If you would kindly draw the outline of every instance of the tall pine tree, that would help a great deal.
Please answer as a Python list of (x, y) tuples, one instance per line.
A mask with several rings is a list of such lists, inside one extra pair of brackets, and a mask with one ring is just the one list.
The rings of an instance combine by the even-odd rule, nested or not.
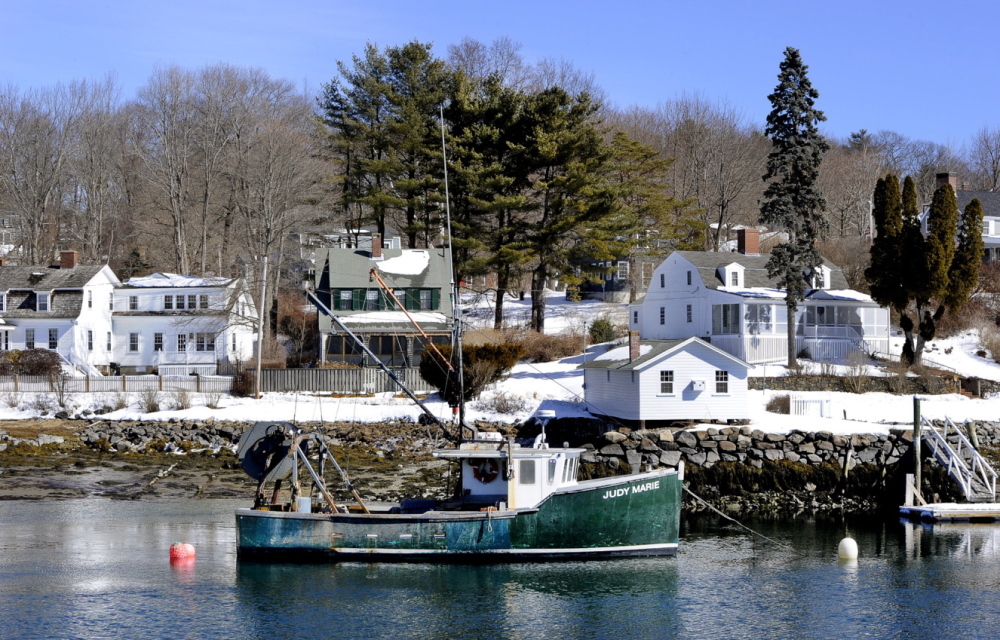
[(812, 86), (798, 50), (788, 47), (778, 75), (778, 85), (769, 97), (772, 109), (767, 118), (765, 133), (772, 141), (772, 150), (768, 157), (765, 181), (770, 181), (764, 193), (760, 219), (763, 224), (784, 229), (789, 240), (773, 249), (767, 267), (770, 277), (776, 278), (778, 286), (785, 289), (788, 318), (788, 367), (796, 366), (795, 312), (811, 285), (812, 272), (823, 262), (815, 243), (825, 236), (829, 223), (824, 213), (825, 201), (817, 183), (822, 156), (829, 148), (829, 143), (818, 133), (817, 124), (827, 118), (814, 105), (819, 94)]

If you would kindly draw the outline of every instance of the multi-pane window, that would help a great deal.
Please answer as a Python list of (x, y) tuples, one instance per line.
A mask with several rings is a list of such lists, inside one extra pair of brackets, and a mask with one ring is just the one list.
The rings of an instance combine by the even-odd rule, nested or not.
[(723, 394), (728, 393), (728, 384), (729, 378), (728, 371), (715, 371), (716, 393)]
[(164, 295), (164, 302), (163, 306), (164, 310), (173, 310), (173, 299), (174, 299), (173, 295)]
[(87, 334), (87, 350), (89, 351), (93, 351), (93, 331), (88, 329)]
[(48, 331), (48, 348), (51, 350), (58, 350), (58, 330), (51, 327)]
[(163, 351), (163, 333), (154, 333), (154, 338), (153, 351)]
[(27, 328), (25, 331), (25, 349), (35, 349), (35, 330), (31, 328)]
[(814, 289), (824, 289), (825, 287), (824, 271), (821, 269), (816, 269), (814, 273)]
[(747, 333), (752, 334), (756, 334), (771, 333), (773, 324), (771, 305), (751, 304), (747, 304), (745, 314)]
[(9, 341), (10, 331), (0, 331), (0, 348), (4, 351), (10, 350), (10, 346)]
[(109, 310), (112, 311), (114, 310), (114, 295), (112, 292), (109, 296)]
[(343, 310), (351, 310), (353, 305), (353, 291), (348, 289), (342, 289), (339, 296), (340, 304), (338, 309)]
[(432, 309), (432, 291), (428, 289), (422, 289), (419, 296), (420, 300), (420, 309)]
[(739, 271), (733, 271), (730, 275), (730, 285), (734, 287), (739, 287)]
[(133, 332), (129, 334), (129, 345), (128, 350), (131, 352), (139, 352), (139, 333)]
[(633, 324), (638, 324), (639, 318), (639, 311), (634, 309), (633, 314)]
[(87, 304), (88, 308), (92, 308), (93, 306), (93, 291), (88, 291)]
[(660, 393), (665, 394), (673, 394), (674, 373), (671, 369), (670, 371), (660, 371)]
[(178, 310), (185, 310), (185, 296), (181, 295), (177, 295), (175, 299), (175, 308)]
[(206, 294), (199, 294), (199, 309), (208, 309), (209, 305), (209, 296)]
[(665, 325), (665, 307), (660, 307), (659, 310), (659, 324), (661, 325)]
[(687, 271), (687, 284), (688, 286), (692, 285), (692, 273), (691, 271)]
[(713, 335), (734, 334), (738, 334), (740, 331), (739, 304), (724, 304), (722, 305), (713, 305), (712, 309)]
[(112, 352), (112, 332), (107, 332), (106, 337), (106, 351), (110, 352), (111, 350)]
[(686, 321), (687, 323), (691, 323), (693, 314), (692, 305), (687, 303), (686, 308)]
[(665, 288), (665, 274), (661, 273), (660, 276), (660, 286), (661, 288)]
[(196, 336), (196, 351), (200, 352), (211, 351), (215, 351), (215, 335), (207, 333), (198, 333)]
[(49, 312), (49, 293), (45, 293), (39, 292), (36, 298), (36, 310), (39, 312)]
[(630, 267), (628, 261), (622, 261), (618, 263), (618, 280), (626, 280), (629, 276), (629, 271)]
[(379, 290), (368, 290), (366, 294), (366, 310), (378, 310)]
[(197, 295), (188, 295), (187, 297), (188, 309), (193, 310), (197, 308)]
[(187, 334), (177, 334), (177, 352), (185, 352), (187, 344)]
[(138, 296), (132, 295), (128, 297), (129, 310), (132, 311), (138, 310)]

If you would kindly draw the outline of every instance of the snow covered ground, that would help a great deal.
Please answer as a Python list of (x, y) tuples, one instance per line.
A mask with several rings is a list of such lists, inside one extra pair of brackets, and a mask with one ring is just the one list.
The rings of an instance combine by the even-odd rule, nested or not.
[[(195, 420), (209, 419), (246, 421), (273, 420), (374, 422), (403, 419), (415, 421), (421, 412), (409, 400), (388, 394), (357, 399), (325, 397), (308, 393), (268, 393), (261, 401), (223, 396), (216, 410), (206, 407), (206, 397), (190, 393), (191, 408), (183, 410), (170, 409), (147, 414), (140, 411), (138, 394), (133, 394), (128, 407), (94, 419)], [(589, 415), (583, 397), (581, 362), (604, 353), (611, 345), (595, 345), (585, 354), (550, 363), (518, 364), (507, 379), (466, 407), (469, 420), (513, 423), (529, 418), (537, 409), (553, 409), (561, 417)], [(905, 428), (912, 423), (912, 397), (878, 393), (857, 394), (826, 392), (795, 395), (829, 398), (834, 418), (777, 415), (764, 410), (769, 397), (787, 392), (750, 391), (751, 428), (781, 434), (793, 430), (828, 431), (839, 434), (886, 432), (889, 428)], [(929, 360), (967, 375), (1000, 381), (1000, 365), (976, 355), (979, 339), (973, 331), (930, 343), (927, 355)], [(588, 301), (569, 304), (562, 294), (550, 293), (547, 300), (546, 332), (583, 331), (595, 318), (608, 317), (614, 322), (625, 320), (625, 305)], [(972, 399), (953, 394), (922, 397), (922, 415), (931, 418), (949, 417), (953, 420), (1000, 420), (1000, 398)], [(23, 393), (19, 409), (6, 406), (18, 398), (0, 397), (0, 420), (35, 418), (39, 416), (35, 394)], [(70, 401), (76, 412), (112, 404), (110, 394), (75, 394)], [(530, 313), (530, 301), (507, 300), (508, 323), (515, 326), (526, 324)], [(492, 311), (485, 300), (479, 300), (465, 316), (476, 326), (492, 327)], [(426, 400), (430, 410), (442, 418), (450, 417), (451, 410), (433, 394)], [(786, 368), (778, 365), (756, 366), (751, 375), (778, 376), (787, 374)], [(809, 374), (831, 370), (816, 363), (805, 363)], [(162, 403), (169, 407), (172, 402), (171, 394), (162, 394)], [(902, 338), (893, 338), (893, 351), (898, 353)], [(839, 373), (847, 372), (848, 366), (833, 367)], [(880, 374), (873, 368), (869, 374)]]

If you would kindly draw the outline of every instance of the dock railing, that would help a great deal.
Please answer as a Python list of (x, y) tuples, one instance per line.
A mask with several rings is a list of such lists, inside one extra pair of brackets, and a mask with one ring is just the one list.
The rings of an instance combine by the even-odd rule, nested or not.
[(971, 501), (982, 501), (983, 497), (995, 502), (997, 473), (973, 446), (966, 436), (950, 418), (945, 417), (944, 427), (937, 427), (926, 418), (922, 418), (924, 429), (924, 437), (928, 442), (940, 463), (944, 466), (951, 477), (958, 483), (967, 499)]

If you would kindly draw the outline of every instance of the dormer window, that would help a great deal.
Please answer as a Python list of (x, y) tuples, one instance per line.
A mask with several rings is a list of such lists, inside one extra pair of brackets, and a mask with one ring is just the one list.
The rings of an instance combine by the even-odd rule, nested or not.
[(720, 268), (717, 273), (717, 277), (720, 279), (724, 286), (736, 288), (745, 288), (744, 267), (738, 263), (734, 262)]
[(812, 280), (812, 289), (828, 289), (830, 285), (830, 269), (824, 265), (821, 265), (814, 270)]
[(49, 298), (50, 294), (46, 292), (37, 292), (36, 295), (36, 311), (41, 312), (49, 312)]
[(739, 272), (733, 271), (730, 275), (730, 286), (735, 287), (739, 287)]
[(6, 293), (0, 293), (0, 312), (5, 312), (6, 310)]

